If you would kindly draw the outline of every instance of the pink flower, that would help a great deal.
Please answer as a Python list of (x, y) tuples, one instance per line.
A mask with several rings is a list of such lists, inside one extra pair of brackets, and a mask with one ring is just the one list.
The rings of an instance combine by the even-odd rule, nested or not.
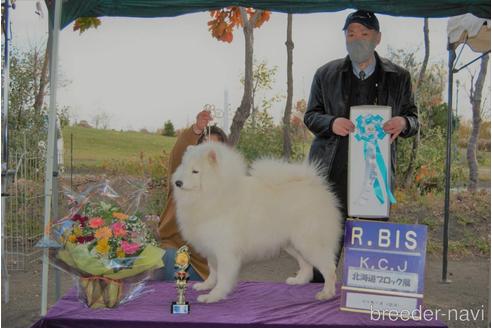
[(118, 222), (112, 225), (113, 232), (113, 235), (116, 237), (123, 237), (127, 234), (124, 223), (120, 222)]
[(121, 243), (121, 247), (124, 252), (128, 255), (131, 255), (135, 253), (139, 250), (140, 246), (140, 244), (136, 243), (129, 243), (125, 241), (122, 241)]
[(91, 228), (96, 229), (104, 225), (104, 220), (100, 217), (95, 217), (89, 220), (89, 227)]

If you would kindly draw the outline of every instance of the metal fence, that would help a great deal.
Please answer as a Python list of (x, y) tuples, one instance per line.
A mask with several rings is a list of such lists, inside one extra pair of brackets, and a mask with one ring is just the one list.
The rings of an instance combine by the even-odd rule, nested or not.
[(26, 264), (36, 257), (41, 250), (34, 248), (35, 243), (40, 239), (43, 231), (44, 184), (44, 157), (37, 153), (22, 152), (17, 154), (10, 154), (11, 163), (11, 167), (15, 172), (9, 185), (7, 191), (9, 195), (6, 200), (5, 223), (5, 259), (8, 271), (22, 270), (26, 270)]
[(40, 240), (43, 234), (44, 216), (44, 190), (45, 160), (45, 150), (42, 146), (34, 151), (29, 151), (25, 150), (19, 153), (11, 153), (9, 159), (10, 163), (9, 168), (13, 172), (10, 183), (8, 183), (5, 213), (4, 258), (8, 271), (27, 270), (29, 263), (40, 257), (42, 250), (33, 246)]

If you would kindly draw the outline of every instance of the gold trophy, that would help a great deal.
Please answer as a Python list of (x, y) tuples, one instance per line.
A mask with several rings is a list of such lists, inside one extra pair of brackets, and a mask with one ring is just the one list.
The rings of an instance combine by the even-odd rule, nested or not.
[(188, 246), (184, 245), (177, 250), (175, 260), (175, 268), (179, 269), (175, 272), (176, 282), (176, 286), (178, 297), (176, 302), (172, 302), (171, 309), (171, 314), (190, 314), (190, 308), (189, 303), (185, 301), (185, 291), (187, 287), (187, 281), (189, 276), (186, 271), (190, 263), (190, 252)]

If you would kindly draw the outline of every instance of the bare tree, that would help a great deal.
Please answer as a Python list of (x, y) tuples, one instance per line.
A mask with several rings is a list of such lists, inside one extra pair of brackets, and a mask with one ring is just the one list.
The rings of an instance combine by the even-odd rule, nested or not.
[[(424, 18), (424, 25), (423, 29), (424, 35), (424, 46), (425, 52), (424, 59), (421, 66), (416, 86), (416, 99), (420, 99), (418, 94), (423, 80), (424, 80), (428, 62), (430, 55), (430, 48), (429, 29), (428, 18)], [(413, 177), (415, 169), (415, 160), (417, 156), (417, 152), (420, 141), (420, 127), (418, 132), (413, 140), (412, 145), (412, 151), (408, 165), (408, 166), (405, 172), (404, 181), (404, 188), (409, 188), (413, 181)], [(417, 112), (419, 118), (420, 116), (420, 104), (417, 103)]]
[(476, 156), (479, 132), (480, 132), (482, 101), (482, 93), (487, 71), (489, 59), (489, 54), (482, 56), (480, 70), (478, 76), (475, 82), (475, 85), (473, 84), (474, 76), (471, 76), (470, 94), (470, 102), (472, 106), (472, 130), (467, 148), (467, 159), (469, 167), (469, 181), (468, 190), (473, 192), (477, 190), (478, 182), (478, 164)]
[(108, 129), (110, 124), (111, 116), (105, 112), (103, 111), (98, 111), (98, 113), (94, 115), (92, 119), (92, 123), (93, 123), (95, 128), (97, 129), (101, 128), (102, 129)]
[(101, 119), (100, 114), (96, 114), (92, 119), (92, 123), (93, 123), (95, 128), (98, 129), (99, 129), (101, 121)]
[(253, 30), (257, 20), (260, 16), (262, 12), (261, 10), (257, 10), (249, 20), (245, 8), (241, 7), (240, 10), (243, 22), (243, 31), (245, 39), (245, 75), (244, 91), (240, 106), (236, 111), (231, 126), (231, 132), (229, 138), (229, 143), (232, 145), (236, 145), (239, 140), (240, 134), (245, 122), (250, 115), (253, 102), (252, 96), (253, 88), (253, 53), (254, 37)]
[(44, 98), (46, 94), (46, 88), (48, 84), (48, 75), (49, 59), (51, 52), (50, 53), (51, 45), (51, 32), (50, 34), (47, 43), (41, 71), (39, 78), (39, 84), (37, 87), (37, 93), (35, 97), (34, 109), (38, 111), (41, 109), (44, 102)]
[(101, 114), (101, 123), (102, 129), (106, 129), (105, 130), (109, 128), (111, 119), (111, 115), (110, 115), (105, 112), (104, 112), (102, 113)]
[(290, 122), (292, 109), (293, 91), (293, 74), (292, 70), (293, 62), (293, 54), (294, 44), (292, 38), (292, 14), (289, 13), (287, 19), (287, 39), (285, 43), (287, 50), (287, 96), (286, 103), (283, 120), (283, 156), (285, 160), (289, 160), (291, 156), (292, 152), (292, 144), (290, 136)]

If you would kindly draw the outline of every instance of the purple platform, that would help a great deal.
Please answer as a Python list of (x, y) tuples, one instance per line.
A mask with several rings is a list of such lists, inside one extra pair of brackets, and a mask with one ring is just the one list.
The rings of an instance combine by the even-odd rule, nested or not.
[(259, 282), (241, 282), (227, 300), (211, 304), (201, 304), (195, 300), (199, 293), (189, 288), (186, 295), (191, 307), (191, 315), (170, 315), (170, 304), (177, 298), (174, 283), (152, 282), (147, 286), (148, 291), (137, 299), (111, 310), (105, 309), (91, 310), (79, 302), (74, 288), (50, 309), (46, 316), (32, 326), (34, 328), (87, 328), (95, 327), (102, 328), (112, 327), (127, 328), (194, 327), (267, 327), (271, 328), (302, 327), (408, 327), (447, 327), (444, 323), (437, 321), (391, 321), (387, 319), (379, 321), (370, 321), (370, 315), (340, 311), (340, 289), (338, 288), (336, 297), (326, 302), (315, 301), (314, 295), (321, 289), (321, 284), (309, 284), (302, 286), (291, 286), (281, 283)]

